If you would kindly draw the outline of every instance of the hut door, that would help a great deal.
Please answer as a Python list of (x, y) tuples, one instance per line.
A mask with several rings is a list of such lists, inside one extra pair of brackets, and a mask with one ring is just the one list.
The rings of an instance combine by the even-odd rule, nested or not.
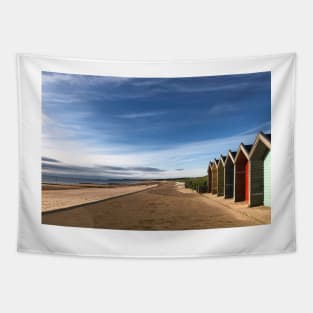
[(249, 162), (247, 161), (245, 165), (245, 201), (249, 201)]
[(264, 161), (264, 205), (267, 206), (271, 206), (271, 152), (269, 152), (265, 158)]

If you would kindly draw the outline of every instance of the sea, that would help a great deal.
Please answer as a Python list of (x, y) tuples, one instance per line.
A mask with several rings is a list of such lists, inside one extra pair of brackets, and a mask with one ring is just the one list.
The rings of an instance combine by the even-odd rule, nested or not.
[(42, 174), (42, 183), (55, 184), (131, 184), (136, 184), (148, 181), (150, 181), (151, 180), (141, 179), (116, 179), (108, 178), (90, 177), (80, 176), (78, 177), (58, 176), (46, 174)]

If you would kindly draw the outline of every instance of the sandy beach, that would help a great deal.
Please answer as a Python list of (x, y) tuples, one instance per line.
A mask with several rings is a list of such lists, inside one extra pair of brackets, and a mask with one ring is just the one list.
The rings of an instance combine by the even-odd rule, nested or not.
[(46, 212), (51, 211), (58, 210), (71, 207), (88, 203), (92, 203), (98, 201), (116, 197), (140, 191), (146, 190), (153, 187), (157, 186), (157, 184), (124, 185), (123, 186), (101, 185), (103, 186), (91, 185), (63, 185), (44, 184), (42, 188), (42, 212)]
[[(174, 182), (164, 182), (149, 188), (145, 185), (146, 190), (143, 189), (138, 192), (126, 195), (116, 198), (109, 199), (90, 204), (83, 204), (74, 208), (49, 212), (45, 211), (42, 215), (42, 222), (46, 224), (66, 226), (116, 229), (139, 230), (179, 230), (236, 227), (258, 225), (270, 223), (270, 215), (265, 207), (262, 218), (256, 218), (253, 213), (249, 214), (244, 211), (231, 207), (226, 204), (184, 188), (182, 184), (177, 184)], [(85, 189), (74, 190), (79, 193), (85, 192)]]

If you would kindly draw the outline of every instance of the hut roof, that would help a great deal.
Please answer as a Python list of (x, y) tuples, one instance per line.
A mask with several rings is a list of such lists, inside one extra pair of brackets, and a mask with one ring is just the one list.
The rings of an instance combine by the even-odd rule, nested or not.
[(254, 153), (256, 150), (256, 148), (261, 141), (268, 149), (271, 149), (271, 134), (265, 134), (262, 132), (260, 132), (257, 136), (250, 152), (249, 153), (249, 157), (251, 157)]
[(265, 136), (270, 143), (271, 141), (271, 133), (265, 134), (266, 133), (262, 133), (264, 137)]
[(213, 159), (210, 163), (211, 168), (214, 166), (218, 167), (216, 166), (218, 166), (218, 162), (219, 160), (215, 158), (216, 159)]
[(233, 151), (229, 150), (226, 157), (225, 161), (225, 165), (226, 163), (229, 159), (234, 163), (235, 158), (236, 154), (236, 151)]
[(209, 170), (212, 166), (212, 161), (210, 161), (208, 165), (207, 172), (209, 171)]
[(218, 163), (219, 165), (220, 161), (224, 167), (225, 164), (226, 156), (222, 155), (221, 155), (219, 160)]
[(234, 162), (236, 163), (240, 153), (242, 151), (244, 155), (245, 155), (248, 160), (249, 158), (249, 153), (252, 148), (253, 145), (246, 145), (242, 143), (240, 144), (235, 157)]
[(210, 162), (209, 164), (211, 168), (215, 165), (217, 166), (216, 159), (215, 159), (211, 161)]
[(232, 158), (233, 156), (233, 160), (234, 159), (236, 155), (236, 151), (229, 151), (229, 154)]
[(244, 145), (244, 147), (248, 153), (250, 152), (253, 146), (252, 144), (250, 145)]

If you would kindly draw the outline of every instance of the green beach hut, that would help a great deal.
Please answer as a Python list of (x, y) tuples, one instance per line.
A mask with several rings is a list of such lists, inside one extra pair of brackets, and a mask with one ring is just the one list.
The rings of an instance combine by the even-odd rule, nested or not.
[(235, 151), (231, 151), (229, 150), (226, 157), (224, 169), (224, 197), (225, 199), (229, 198), (233, 198), (234, 194), (234, 162), (236, 154), (236, 152)]
[(257, 136), (249, 155), (250, 163), (250, 189), (249, 206), (253, 207), (263, 205), (267, 206), (271, 206), (271, 134), (265, 134), (261, 131)]

